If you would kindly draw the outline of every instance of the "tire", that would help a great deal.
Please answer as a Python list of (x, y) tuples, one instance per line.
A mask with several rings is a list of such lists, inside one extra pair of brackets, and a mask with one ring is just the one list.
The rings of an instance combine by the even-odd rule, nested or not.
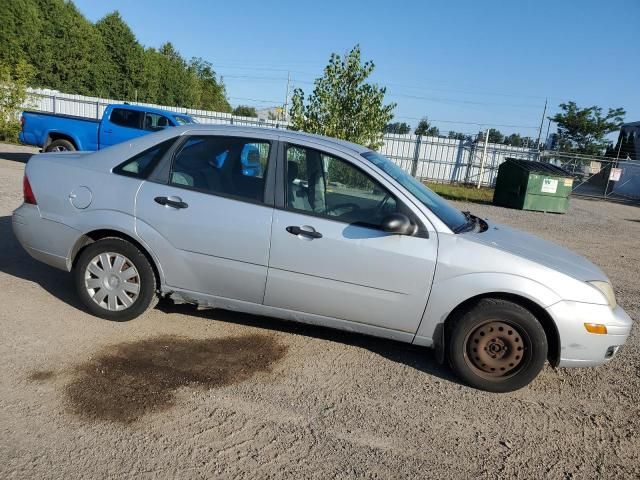
[[(74, 269), (74, 276), (77, 292), (83, 303), (93, 315), (112, 321), (128, 321), (141, 315), (157, 302), (155, 274), (148, 259), (137, 247), (125, 240), (115, 237), (108, 237), (90, 244), (81, 251)], [(105, 270), (104, 263), (108, 262), (109, 266)]]
[(73, 151), (76, 151), (76, 148), (73, 143), (67, 140), (63, 139), (57, 139), (50, 143), (47, 147), (45, 151), (48, 152)]
[(458, 316), (448, 334), (447, 351), (450, 365), (458, 377), (472, 387), (492, 392), (502, 393), (517, 390), (529, 384), (539, 373), (543, 367), (547, 357), (548, 345), (543, 327), (532, 313), (520, 305), (506, 300), (486, 298), (481, 300)]

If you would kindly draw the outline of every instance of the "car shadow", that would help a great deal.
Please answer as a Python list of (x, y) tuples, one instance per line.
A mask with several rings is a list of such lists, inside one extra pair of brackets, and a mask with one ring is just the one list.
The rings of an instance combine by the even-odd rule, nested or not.
[(29, 153), (13, 152), (0, 152), (0, 159), (12, 161), (26, 164), (29, 159), (38, 152)]
[[(192, 305), (176, 304), (169, 300), (161, 300), (156, 308), (166, 314), (175, 313), (199, 317), (203, 319), (221, 321), (273, 331), (305, 336), (366, 349), (391, 361), (402, 364), (439, 378), (460, 384), (447, 367), (438, 363), (432, 350), (400, 342), (317, 326), (281, 320), (267, 317), (217, 309), (201, 310)], [(10, 216), (1, 216), (0, 221), (0, 272), (28, 281), (36, 283), (50, 294), (69, 305), (82, 311), (86, 310), (76, 295), (72, 274), (48, 266), (31, 258), (19, 244), (13, 233)]]
[(72, 277), (67, 273), (32, 259), (20, 245), (13, 234), (10, 216), (1, 216), (0, 221), (0, 272), (25, 280), (36, 283), (52, 295), (72, 306), (79, 309), (84, 310), (82, 304), (76, 296)]

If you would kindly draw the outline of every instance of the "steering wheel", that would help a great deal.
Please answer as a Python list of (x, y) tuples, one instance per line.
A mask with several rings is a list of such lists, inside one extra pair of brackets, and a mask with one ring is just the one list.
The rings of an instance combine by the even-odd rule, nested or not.
[(326, 211), (327, 214), (330, 214), (330, 212), (336, 212), (336, 211), (345, 209), (347, 210), (340, 213), (334, 216), (340, 216), (346, 213), (350, 213), (362, 209), (358, 204), (351, 202), (347, 202), (345, 203), (339, 204), (329, 208)]

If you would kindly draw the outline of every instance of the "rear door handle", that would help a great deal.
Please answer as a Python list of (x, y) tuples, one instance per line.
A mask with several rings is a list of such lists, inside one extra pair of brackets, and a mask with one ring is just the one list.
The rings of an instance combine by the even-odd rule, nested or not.
[(161, 205), (167, 206), (178, 209), (183, 209), (188, 207), (188, 205), (185, 201), (184, 203), (181, 198), (176, 196), (168, 196), (170, 197), (162, 196), (158, 196), (160, 197), (155, 197), (154, 201)]
[(311, 238), (322, 238), (322, 234), (316, 231), (313, 227), (307, 226), (301, 226), (303, 227), (295, 226), (286, 226), (286, 231), (294, 235), (300, 235), (305, 236)]

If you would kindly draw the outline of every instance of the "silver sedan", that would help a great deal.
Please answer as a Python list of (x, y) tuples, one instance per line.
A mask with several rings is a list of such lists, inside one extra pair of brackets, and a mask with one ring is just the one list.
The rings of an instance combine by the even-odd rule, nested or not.
[(630, 332), (631, 319), (616, 302), (610, 282), (601, 270), (573, 252), (517, 230), (458, 211), (382, 155), (355, 144), (324, 137), (286, 131), (240, 127), (191, 125), (163, 131), (93, 153), (37, 154), (27, 163), (24, 180), (24, 204), (13, 213), (13, 229), (22, 246), (36, 259), (73, 273), (79, 296), (90, 312), (105, 319), (121, 321), (140, 316), (161, 296), (198, 305), (239, 311), (337, 328), (435, 348), (439, 359), (447, 359), (458, 376), (474, 387), (501, 393), (521, 388), (534, 379), (548, 359), (551, 365), (565, 367), (594, 366), (611, 360)]

